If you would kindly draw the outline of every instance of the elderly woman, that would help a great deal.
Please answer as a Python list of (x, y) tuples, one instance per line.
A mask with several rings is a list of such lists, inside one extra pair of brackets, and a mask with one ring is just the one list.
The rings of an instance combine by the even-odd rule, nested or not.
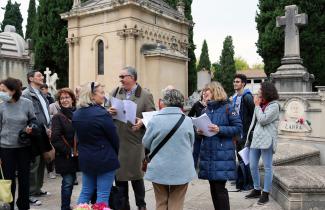
[(74, 113), (72, 120), (73, 127), (75, 130), (78, 141), (79, 163), (80, 169), (82, 172), (82, 188), (78, 202), (78, 204), (89, 203), (94, 192), (97, 188), (97, 203), (104, 203), (108, 205), (109, 195), (115, 175), (115, 171), (119, 168), (118, 154), (119, 148), (119, 140), (116, 132), (116, 128), (110, 115), (102, 105), (105, 100), (105, 94), (103, 86), (99, 83), (95, 82), (91, 82), (83, 86), (81, 90), (78, 103), (80, 108)]
[[(212, 200), (215, 209), (225, 210), (229, 210), (230, 208), (228, 192), (225, 187), (227, 180), (236, 180), (236, 161), (235, 146), (232, 139), (235, 136), (240, 134), (242, 129), (242, 124), (240, 118), (227, 99), (227, 95), (220, 83), (216, 82), (212, 82), (206, 86), (205, 91), (209, 90), (212, 94), (211, 98), (207, 105), (205, 112), (211, 120), (212, 124), (208, 125), (210, 132), (214, 132), (214, 135), (210, 137), (204, 136), (202, 143), (200, 152), (199, 177), (201, 179), (205, 179), (209, 181)], [(202, 131), (198, 130), (199, 134), (203, 135)]]
[[(194, 167), (194, 163), (192, 155), (192, 146), (194, 142), (194, 131), (192, 122), (190, 118), (184, 116), (181, 109), (183, 107), (184, 99), (183, 95), (177, 90), (173, 89), (164, 91), (162, 100), (163, 108), (149, 122), (145, 135), (143, 139), (143, 143), (146, 149), (150, 150), (150, 155), (157, 151), (157, 152), (148, 165), (147, 171), (144, 178), (153, 183), (156, 201), (156, 210), (165, 210), (170, 209), (179, 210), (183, 209), (184, 200), (188, 185), (191, 180), (197, 176)], [(157, 149), (163, 140), (167, 141), (158, 152)], [(172, 135), (170, 134), (171, 130), (176, 130)]]
[(75, 95), (71, 89), (67, 88), (63, 88), (58, 91), (57, 96), (60, 107), (60, 111), (52, 117), (52, 130), (51, 141), (56, 151), (56, 156), (55, 160), (56, 170), (57, 173), (61, 174), (62, 178), (61, 193), (61, 210), (71, 210), (70, 204), (73, 187), (74, 182), (76, 178), (76, 173), (78, 168), (77, 149), (77, 144), (75, 136), (75, 132), (72, 126), (72, 117), (75, 110), (76, 104), (76, 99)]
[[(260, 90), (258, 94), (254, 99), (255, 109), (252, 122), (248, 134), (255, 127), (253, 134), (252, 142), (247, 141), (246, 146), (250, 147), (249, 159), (251, 172), (254, 184), (254, 188), (249, 194), (244, 197), (248, 198), (259, 198), (258, 204), (262, 205), (270, 201), (268, 196), (272, 185), (272, 163), (273, 155), (276, 150), (280, 108), (279, 104), (275, 101), (279, 98), (278, 93), (273, 83), (269, 82), (262, 82)], [(264, 177), (264, 188), (261, 195), (260, 179), (258, 165), (261, 155), (263, 162), (265, 176)]]
[[(16, 178), (15, 173), (18, 172), (18, 194), (17, 205), (19, 210), (26, 210), (30, 208), (29, 199), (29, 176), (31, 156), (31, 142), (29, 141), (24, 142), (20, 141), (20, 133), (24, 132), (28, 134), (34, 133), (34, 129), (30, 125), (36, 121), (33, 105), (31, 101), (22, 97), (22, 84), (20, 80), (12, 78), (8, 78), (1, 82), (0, 100), (3, 102), (0, 105), (0, 158), (4, 174), (4, 179), (12, 180), (11, 192), (13, 196), (15, 196), (16, 184)], [(14, 210), (14, 201), (10, 203), (11, 210)]]

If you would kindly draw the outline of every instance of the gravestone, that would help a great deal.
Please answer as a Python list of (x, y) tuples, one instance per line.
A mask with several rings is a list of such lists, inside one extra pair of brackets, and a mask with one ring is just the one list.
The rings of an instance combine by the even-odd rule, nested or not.
[(314, 75), (308, 73), (307, 69), (303, 65), (303, 60), (300, 56), (299, 31), (299, 27), (307, 24), (308, 19), (306, 14), (298, 14), (298, 7), (295, 5), (285, 6), (285, 16), (277, 17), (276, 22), (277, 27), (285, 26), (285, 37), (284, 56), (281, 61), (282, 65), (278, 68), (276, 73), (271, 73), (271, 79), (275, 82), (275, 86), (282, 92), (312, 92), (312, 83), (314, 80)]

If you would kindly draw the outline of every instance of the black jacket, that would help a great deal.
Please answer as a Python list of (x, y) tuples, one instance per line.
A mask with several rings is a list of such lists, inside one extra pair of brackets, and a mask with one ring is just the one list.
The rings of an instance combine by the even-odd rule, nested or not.
[(72, 117), (72, 110), (64, 109), (61, 108), (61, 111), (53, 116), (52, 121), (52, 132), (51, 141), (56, 151), (55, 165), (57, 173), (62, 174), (73, 173), (77, 171), (78, 167), (78, 161), (77, 157), (72, 157), (72, 151), (74, 144), (74, 135), (75, 133), (73, 128), (71, 119)]
[(202, 112), (202, 110), (206, 107), (199, 101), (197, 101), (192, 107), (189, 113), (188, 114), (189, 117), (197, 117), (201, 116)]

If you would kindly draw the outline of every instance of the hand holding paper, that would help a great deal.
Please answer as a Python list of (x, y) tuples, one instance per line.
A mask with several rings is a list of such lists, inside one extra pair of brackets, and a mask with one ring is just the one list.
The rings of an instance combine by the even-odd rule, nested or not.
[[(198, 129), (201, 131), (204, 136), (210, 137), (216, 134), (218, 132), (213, 132), (214, 130), (213, 128), (211, 132), (211, 126), (213, 126), (214, 127), (209, 117), (205, 114), (204, 114), (197, 118), (192, 118), (193, 125)], [(210, 129), (209, 127), (210, 125)]]
[(125, 123), (129, 122), (134, 125), (135, 123), (136, 125), (136, 115), (137, 103), (136, 105), (133, 101), (127, 100), (121, 100), (113, 97), (112, 99), (111, 97), (111, 104), (113, 109), (110, 110), (116, 115), (113, 115), (113, 119), (116, 119)]

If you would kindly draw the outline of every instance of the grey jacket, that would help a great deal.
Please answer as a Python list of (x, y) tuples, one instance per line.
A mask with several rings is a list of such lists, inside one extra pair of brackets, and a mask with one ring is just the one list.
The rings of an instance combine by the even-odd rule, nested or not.
[(261, 108), (262, 107), (255, 107), (253, 118), (248, 133), (250, 133), (254, 126), (256, 120), (256, 125), (253, 134), (252, 142), (249, 142), (248, 137), (247, 137), (245, 146), (256, 149), (269, 149), (272, 144), (274, 153), (276, 151), (277, 143), (278, 129), (280, 109), (280, 105), (275, 101), (273, 101), (269, 103), (269, 104), (264, 111), (264, 113)]
[[(22, 92), (22, 96), (32, 101), (36, 117), (39, 124), (44, 125), (47, 127), (51, 126), (47, 123), (47, 120), (43, 109), (40, 101), (37, 95), (34, 91), (32, 87), (29, 84), (28, 87)], [(49, 117), (50, 116), (49, 109), (49, 104), (47, 99), (41, 94), (47, 104), (47, 109)]]

